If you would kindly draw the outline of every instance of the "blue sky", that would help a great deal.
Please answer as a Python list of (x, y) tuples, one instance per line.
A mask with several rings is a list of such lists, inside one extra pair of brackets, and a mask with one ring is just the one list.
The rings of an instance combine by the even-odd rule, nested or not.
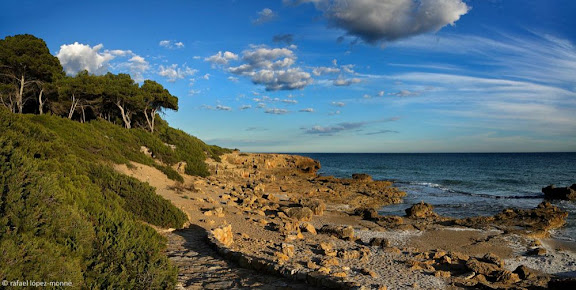
[(22, 1), (0, 2), (0, 36), (29, 33), (44, 39), (70, 74), (84, 68), (95, 74), (127, 72), (137, 80), (156, 79), (180, 99), (180, 110), (164, 116), (172, 125), (213, 144), (245, 151), (270, 152), (517, 152), (576, 151), (576, 4), (570, 0), (316, 0), (110, 1)]

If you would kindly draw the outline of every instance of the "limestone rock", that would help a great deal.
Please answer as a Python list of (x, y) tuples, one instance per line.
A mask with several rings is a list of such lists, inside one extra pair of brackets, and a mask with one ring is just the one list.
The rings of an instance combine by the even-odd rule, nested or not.
[(545, 255), (547, 252), (545, 248), (538, 247), (538, 248), (531, 249), (526, 253), (529, 255), (534, 256), (538, 256)]
[(474, 258), (472, 258), (466, 262), (466, 267), (472, 271), (479, 274), (488, 275), (492, 275), (492, 273), (500, 270), (501, 268), (498, 266), (492, 263), (483, 262), (478, 260)]
[(337, 254), (337, 253), (333, 248), (332, 244), (323, 242), (322, 241), (319, 245), (319, 249), (323, 255), (330, 256), (336, 256)]
[(281, 247), (282, 253), (289, 257), (293, 257), (295, 252), (295, 246), (291, 244), (283, 243), (282, 242)]
[(281, 252), (274, 252), (274, 256), (275, 256), (278, 262), (285, 262), (289, 260), (290, 258), (289, 256)]
[(315, 228), (312, 224), (307, 222), (304, 222), (300, 224), (300, 227), (301, 231), (308, 232), (314, 235), (318, 234)]
[(338, 266), (339, 264), (339, 262), (337, 258), (336, 257), (332, 257), (332, 258), (325, 259), (321, 261), (321, 265), (325, 267), (334, 266)]
[(340, 272), (336, 272), (332, 274), (333, 277), (342, 278), (343, 278), (347, 277), (347, 273), (342, 271)]
[(444, 278), (449, 278), (451, 277), (451, 273), (448, 271), (436, 271), (434, 274), (434, 276)]
[(289, 208), (284, 211), (289, 218), (295, 219), (299, 221), (308, 221), (312, 220), (313, 212), (310, 208), (306, 207), (295, 207), (293, 208)]
[(503, 267), (504, 265), (504, 261), (494, 254), (492, 253), (486, 253), (480, 260), (489, 263), (491, 263), (498, 266), (499, 267)]
[(354, 259), (358, 259), (361, 257), (361, 253), (359, 251), (353, 250), (348, 251), (342, 250), (340, 251), (338, 251), (337, 256), (343, 259), (349, 259), (347, 260)]
[(376, 237), (371, 239), (369, 244), (372, 246), (381, 247), (381, 248), (385, 248), (390, 246), (390, 241), (384, 238), (380, 238)]
[(354, 235), (354, 231), (353, 227), (349, 226), (344, 226), (325, 225), (318, 231), (321, 233), (328, 234), (336, 237), (340, 239), (349, 240), (354, 240), (355, 236)]
[(535, 271), (535, 270), (529, 268), (523, 265), (519, 265), (513, 272), (513, 273), (518, 274), (519, 278), (522, 279), (527, 280), (525, 279), (531, 280), (536, 279), (538, 275), (537, 274)]
[(507, 270), (500, 270), (502, 271), (498, 271), (495, 276), (497, 282), (508, 284), (516, 283), (516, 282), (520, 281), (519, 275), (515, 273), (513, 273)]
[(226, 225), (228, 226), (222, 226), (215, 229), (211, 231), (211, 233), (214, 237), (218, 241), (226, 246), (229, 246), (234, 243), (232, 231), (232, 226), (230, 225)]
[(354, 214), (360, 216), (365, 220), (377, 220), (379, 217), (378, 212), (373, 208), (359, 208), (355, 210)]
[(326, 206), (324, 202), (320, 200), (316, 199), (312, 199), (314, 200), (303, 200), (299, 203), (304, 207), (310, 208), (314, 214), (315, 215), (319, 216), (323, 215), (324, 211), (326, 210)]
[(379, 276), (376, 272), (367, 268), (362, 268), (361, 271), (362, 274), (371, 276), (373, 278), (378, 278)]
[(307, 263), (307, 268), (314, 270), (318, 269), (321, 266), (319, 266), (314, 262), (310, 260), (308, 260)]
[(437, 214), (433, 212), (433, 206), (429, 204), (423, 202), (419, 202), (421, 203), (415, 204), (411, 207), (405, 210), (407, 217), (411, 218), (415, 218), (417, 219), (422, 218), (437, 217)]
[(357, 181), (364, 182), (372, 182), (373, 180), (371, 176), (367, 174), (363, 174), (355, 173), (357, 174), (352, 174), (352, 178)]

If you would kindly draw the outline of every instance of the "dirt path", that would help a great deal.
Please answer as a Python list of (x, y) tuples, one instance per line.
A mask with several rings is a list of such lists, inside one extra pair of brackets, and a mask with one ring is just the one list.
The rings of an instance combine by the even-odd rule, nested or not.
[(178, 285), (177, 289), (289, 289), (318, 289), (305, 284), (279, 277), (267, 275), (263, 275), (252, 270), (244, 269), (233, 263), (226, 261), (221, 257), (212, 249), (208, 245), (205, 241), (206, 231), (200, 226), (193, 225), (188, 228), (171, 232), (165, 235), (168, 239), (168, 246), (167, 250), (170, 260), (179, 267)]

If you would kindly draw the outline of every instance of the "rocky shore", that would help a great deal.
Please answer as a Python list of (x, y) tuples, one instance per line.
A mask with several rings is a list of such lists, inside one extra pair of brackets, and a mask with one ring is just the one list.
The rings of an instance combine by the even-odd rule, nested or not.
[[(190, 227), (176, 231), (164, 231), (169, 239), (168, 254), (180, 268), (180, 286), (187, 289), (200, 289), (221, 286), (225, 288), (310, 289), (325, 287), (347, 289), (398, 289), (411, 288), (434, 289), (485, 288), (496, 289), (526, 289), (554, 287), (574, 283), (569, 277), (576, 277), (576, 252), (559, 248), (546, 241), (551, 230), (562, 226), (568, 214), (546, 202), (531, 210), (508, 209), (494, 216), (457, 219), (438, 216), (431, 205), (423, 203), (413, 205), (404, 216), (378, 216), (377, 209), (388, 204), (399, 203), (405, 194), (386, 181), (376, 181), (366, 174), (356, 174), (347, 179), (318, 176), (319, 163), (307, 157), (275, 154), (248, 154), (236, 152), (222, 156), (221, 162), (208, 160), (212, 176), (205, 178), (186, 176), (184, 184), (171, 181), (154, 168), (138, 164), (117, 166), (117, 170), (147, 182), (156, 187), (158, 193), (180, 207), (190, 218)], [(202, 278), (198, 273), (213, 273), (216, 260), (217, 268), (229, 274)], [(235, 272), (247, 270), (255, 279), (243, 281)], [(213, 254), (198, 254), (202, 245), (211, 245)], [(174, 168), (183, 171), (183, 165)]]

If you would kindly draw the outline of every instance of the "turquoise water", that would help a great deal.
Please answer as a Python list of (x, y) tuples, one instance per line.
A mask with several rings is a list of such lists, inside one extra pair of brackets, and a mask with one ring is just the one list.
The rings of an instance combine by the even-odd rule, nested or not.
[[(338, 177), (350, 177), (352, 173), (366, 173), (372, 175), (374, 179), (394, 181), (396, 186), (407, 192), (404, 203), (385, 207), (379, 211), (383, 214), (404, 214), (404, 210), (414, 203), (425, 201), (435, 206), (435, 211), (445, 216), (466, 217), (481, 215), (493, 215), (508, 207), (533, 208), (543, 200), (541, 188), (551, 184), (558, 186), (568, 186), (576, 182), (576, 153), (472, 153), (422, 154), (379, 154), (297, 153), (320, 161), (322, 167), (319, 173), (323, 175), (332, 175)], [(569, 212), (568, 224), (554, 235), (558, 238), (576, 241), (576, 201), (553, 201), (552, 203)]]

